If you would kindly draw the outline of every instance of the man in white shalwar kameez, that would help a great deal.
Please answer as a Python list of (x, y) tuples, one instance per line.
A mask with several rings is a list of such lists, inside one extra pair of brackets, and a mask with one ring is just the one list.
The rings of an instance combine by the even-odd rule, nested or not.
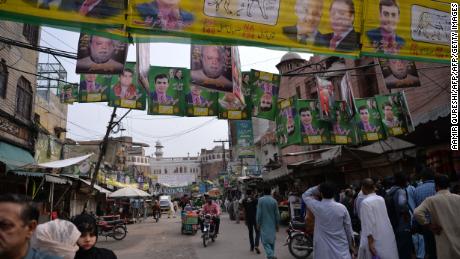
[(358, 259), (371, 259), (376, 256), (381, 259), (398, 259), (398, 252), (394, 233), (388, 215), (384, 199), (376, 194), (373, 179), (368, 178), (363, 180), (362, 187), (363, 194), (367, 196), (361, 203), (360, 207), (361, 233), (360, 245), (358, 255)]
[[(313, 244), (314, 248), (314, 259), (351, 259), (351, 255), (350, 251), (354, 249), (354, 243), (352, 233), (352, 229), (350, 216), (345, 206), (333, 200), (334, 194), (334, 186), (330, 183), (324, 183), (319, 186), (312, 187), (305, 192), (302, 197), (308, 209), (311, 210), (315, 217), (314, 234), (314, 240)], [(313, 197), (321, 195), (322, 199), (320, 202)]]

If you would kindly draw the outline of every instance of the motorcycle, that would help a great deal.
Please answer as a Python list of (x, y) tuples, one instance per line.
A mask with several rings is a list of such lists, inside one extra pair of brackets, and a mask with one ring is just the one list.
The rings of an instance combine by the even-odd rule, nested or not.
[(125, 220), (120, 219), (111, 221), (107, 221), (100, 219), (97, 221), (98, 231), (98, 236), (112, 237), (116, 240), (121, 240), (125, 238), (127, 234), (127, 229)]
[(156, 221), (154, 222), (158, 222), (161, 217), (161, 210), (158, 206), (158, 208), (154, 208), (153, 211), (153, 219)]
[(210, 238), (212, 242), (215, 242), (216, 237), (216, 233), (215, 232), (216, 228), (214, 220), (214, 216), (210, 215), (211, 214), (207, 214), (203, 216), (202, 215), (201, 219), (203, 223), (203, 229), (202, 234), (203, 246), (206, 247), (207, 247), (209, 240)]
[(289, 224), (287, 231), (288, 235), (286, 239), (285, 246), (288, 245), (290, 253), (297, 259), (303, 259), (308, 257), (313, 251), (313, 236), (305, 232), (305, 223), (300, 221), (293, 220)]

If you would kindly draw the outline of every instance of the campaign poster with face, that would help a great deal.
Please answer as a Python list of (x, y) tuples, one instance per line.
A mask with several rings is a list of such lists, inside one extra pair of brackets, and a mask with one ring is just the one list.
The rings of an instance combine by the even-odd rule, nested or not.
[(297, 144), (301, 143), (300, 131), (299, 126), (299, 120), (296, 108), (296, 98), (290, 98), (285, 100), (281, 100), (277, 103), (278, 107), (278, 113), (276, 119), (276, 133), (277, 141), (281, 148), (291, 145)]
[(384, 127), (385, 131), (388, 136), (397, 136), (409, 133), (409, 124), (411, 124), (410, 117), (408, 122), (406, 118), (404, 108), (405, 110), (404, 98), (402, 97), (402, 93), (392, 93), (394, 94), (380, 95), (375, 97), (377, 102), (378, 108), (382, 119), (382, 123)]
[(355, 100), (357, 106), (358, 114), (355, 116), (358, 129), (358, 134), (360, 138), (360, 141), (366, 142), (375, 141), (381, 140), (386, 138), (385, 131), (382, 124), (381, 118), (376, 100), (373, 96), (372, 98), (359, 98)]
[(358, 144), (359, 139), (357, 133), (356, 127), (352, 120), (348, 119), (347, 105), (345, 101), (335, 101), (335, 120), (332, 124), (332, 130), (330, 131), (331, 137), (331, 144), (345, 145), (352, 144)]
[(59, 86), (59, 90), (60, 102), (62, 103), (73, 104), (73, 103), (78, 101), (78, 85), (72, 84), (63, 84)]
[(251, 70), (250, 81), (252, 85), (253, 95), (253, 109), (252, 116), (256, 117), (270, 120), (274, 121), (277, 113), (277, 104), (280, 81), (280, 76), (276, 74), (255, 70)]
[(185, 107), (185, 98), (183, 94), (184, 86), (189, 84), (189, 70), (184, 68), (170, 67), (160, 67), (152, 66), (150, 70), (149, 80), (150, 84), (150, 88), (148, 100), (149, 105), (148, 108), (148, 114), (155, 115), (174, 115), (183, 116)]
[(201, 45), (191, 45), (191, 83), (210, 90), (222, 92), (233, 92), (234, 87), (233, 82), (232, 68), (233, 64), (232, 59), (232, 48), (229, 46)]
[(127, 108), (131, 109), (144, 110), (146, 109), (146, 94), (144, 89), (139, 83), (135, 69), (137, 64), (129, 62), (130, 63), (126, 63), (125, 67), (120, 75), (112, 77), (112, 83), (109, 96), (109, 105), (115, 107)]
[(318, 97), (320, 105), (320, 118), (323, 120), (329, 121), (333, 121), (334, 119), (335, 114), (334, 109), (335, 101), (334, 86), (332, 81), (316, 76)]
[(122, 74), (128, 51), (128, 44), (116, 40), (95, 35), (91, 35), (82, 33), (79, 38), (76, 69), (76, 73), (83, 74)]
[(406, 60), (394, 59), (386, 59), (380, 58), (379, 61), (384, 79), (386, 85), (388, 89), (398, 88), (415, 87), (420, 86), (420, 81), (415, 64), (415, 62)]
[(88, 74), (80, 74), (79, 93), (79, 102), (82, 103), (100, 102), (104, 102), (108, 101), (109, 92), (112, 81), (112, 75)]
[(184, 85), (183, 92), (185, 96), (185, 106), (186, 108), (185, 115), (190, 117), (199, 116), (218, 116), (218, 93), (201, 87), (192, 83), (192, 84), (188, 85)]
[(299, 114), (300, 120), (300, 132), (303, 145), (304, 144), (330, 144), (329, 127), (328, 122), (321, 120), (320, 113), (319, 104), (318, 100), (307, 100), (303, 99), (297, 101), (297, 110)]

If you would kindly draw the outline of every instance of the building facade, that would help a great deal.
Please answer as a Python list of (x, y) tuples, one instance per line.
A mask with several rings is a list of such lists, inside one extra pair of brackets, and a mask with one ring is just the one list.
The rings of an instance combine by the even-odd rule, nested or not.
[(163, 147), (159, 141), (157, 141), (155, 147), (155, 158), (150, 158), (150, 170), (152, 175), (152, 179), (156, 178), (157, 183), (170, 186), (186, 186), (198, 181), (201, 170), (199, 157), (163, 157)]
[(208, 150), (209, 149), (201, 149), (199, 160), (201, 163), (201, 181), (209, 180), (211, 181), (219, 179), (219, 175), (226, 175), (228, 170), (228, 166), (232, 156), (229, 149), (225, 149), (221, 146), (217, 146), (212, 149)]
[[(6, 172), (11, 169), (27, 164), (34, 163), (34, 148), (37, 132), (34, 119), (34, 98), (36, 90), (36, 80), (38, 57), (38, 51), (21, 48), (11, 45), (0, 43), (0, 173), (1, 183), (0, 188), (2, 192), (25, 193), (24, 186), (17, 182), (18, 179), (12, 179), (15, 177), (7, 177)], [(38, 44), (40, 32), (39, 27), (26, 24), (12, 22), (0, 21), (0, 35), (18, 41), (24, 42), (34, 46)]]

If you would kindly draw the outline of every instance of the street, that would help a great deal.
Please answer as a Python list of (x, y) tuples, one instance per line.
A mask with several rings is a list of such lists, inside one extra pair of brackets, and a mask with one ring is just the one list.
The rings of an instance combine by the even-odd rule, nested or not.
[[(204, 249), (199, 231), (195, 236), (191, 235), (181, 235), (180, 231), (181, 223), (180, 216), (169, 219), (164, 214), (158, 223), (154, 223), (151, 218), (143, 223), (129, 225), (127, 237), (121, 241), (117, 241), (111, 238), (106, 239), (102, 236), (99, 240), (97, 246), (107, 248), (113, 250), (119, 258), (137, 259), (152, 258), (185, 259), (206, 259), (210, 258), (227, 259), (239, 258), (237, 259), (265, 258), (265, 256), (262, 244), (258, 245), (261, 251), (260, 255), (250, 251), (248, 232), (243, 220), (238, 224), (229, 220), (228, 214), (221, 215), (221, 227), (220, 234), (215, 243), (211, 243)], [(278, 258), (283, 259), (294, 258), (289, 252), (287, 246), (283, 246), (286, 236), (285, 228), (281, 227), (277, 235), (275, 251)]]

